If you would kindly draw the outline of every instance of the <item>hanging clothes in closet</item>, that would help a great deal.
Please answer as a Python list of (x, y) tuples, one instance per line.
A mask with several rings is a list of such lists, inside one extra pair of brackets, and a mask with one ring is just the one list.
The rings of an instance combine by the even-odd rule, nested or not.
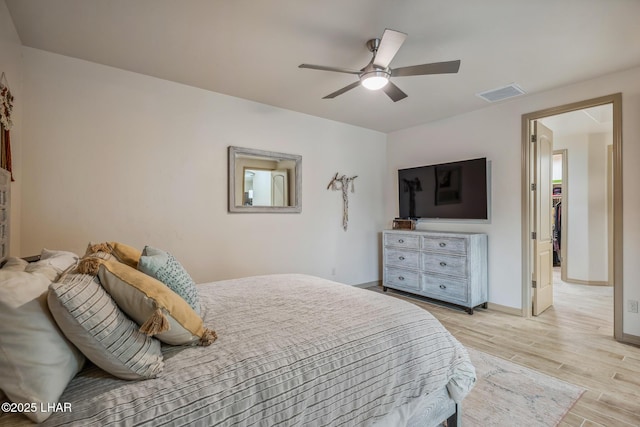
[(561, 263), (561, 225), (562, 205), (561, 201), (555, 201), (554, 199), (553, 218), (553, 265), (558, 267)]

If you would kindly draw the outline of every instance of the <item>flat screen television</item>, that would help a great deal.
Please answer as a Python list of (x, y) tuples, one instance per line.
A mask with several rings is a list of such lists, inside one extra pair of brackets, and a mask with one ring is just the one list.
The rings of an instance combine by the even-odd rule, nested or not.
[(398, 170), (399, 198), (399, 218), (424, 219), (486, 220), (488, 220), (488, 189), (487, 158), (482, 158), (424, 166)]

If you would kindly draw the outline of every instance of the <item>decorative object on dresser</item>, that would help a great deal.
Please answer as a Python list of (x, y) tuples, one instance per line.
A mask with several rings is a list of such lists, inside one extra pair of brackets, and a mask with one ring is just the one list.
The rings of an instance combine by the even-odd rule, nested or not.
[(411, 219), (405, 219), (397, 218), (393, 220), (392, 228), (395, 230), (414, 230), (416, 225), (416, 221)]
[(431, 298), (464, 307), (469, 314), (473, 314), (473, 309), (481, 304), (485, 309), (487, 305), (487, 235), (482, 233), (442, 232), (428, 231), (387, 230), (383, 231), (383, 257), (384, 261), (383, 282), (383, 291), (391, 288)]

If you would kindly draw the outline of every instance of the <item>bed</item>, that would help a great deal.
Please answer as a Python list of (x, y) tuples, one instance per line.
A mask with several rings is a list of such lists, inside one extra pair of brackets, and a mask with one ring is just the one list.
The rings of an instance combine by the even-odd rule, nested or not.
[[(428, 312), (409, 303), (381, 294), (307, 275), (284, 274), (250, 277), (197, 285), (203, 324), (216, 331), (217, 339), (209, 346), (176, 346), (163, 344), (164, 368), (153, 380), (129, 381), (117, 378), (88, 362), (70, 382), (59, 400), (61, 406), (41, 424), (45, 426), (75, 425), (180, 426), (412, 426), (460, 425), (461, 402), (474, 385), (475, 371), (463, 346)], [(21, 414), (1, 413), (0, 426), (30, 425), (31, 421)]]

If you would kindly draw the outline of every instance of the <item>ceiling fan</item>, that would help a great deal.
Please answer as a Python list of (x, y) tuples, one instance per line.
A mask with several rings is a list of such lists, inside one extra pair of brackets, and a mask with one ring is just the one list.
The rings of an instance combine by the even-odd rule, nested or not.
[(460, 66), (460, 60), (425, 64), (403, 67), (392, 69), (389, 65), (406, 39), (408, 34), (386, 28), (381, 39), (376, 38), (367, 41), (366, 45), (373, 55), (371, 61), (362, 70), (354, 70), (345, 68), (306, 64), (301, 64), (298, 68), (304, 68), (352, 74), (357, 75), (359, 80), (322, 98), (325, 99), (332, 99), (362, 84), (366, 88), (372, 90), (382, 89), (395, 103), (408, 96), (394, 84), (388, 80), (392, 77), (399, 77), (434, 74), (457, 73)]

